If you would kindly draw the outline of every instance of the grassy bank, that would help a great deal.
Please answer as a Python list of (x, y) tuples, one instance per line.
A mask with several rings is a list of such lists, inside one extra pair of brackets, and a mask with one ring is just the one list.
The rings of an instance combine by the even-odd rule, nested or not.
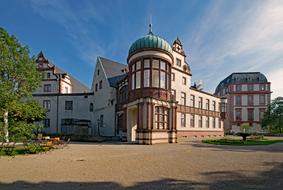
[(259, 145), (268, 145), (280, 142), (283, 142), (283, 140), (279, 140), (261, 139), (247, 139), (246, 141), (235, 139), (215, 139), (213, 140), (204, 140), (201, 142), (205, 143), (219, 145), (229, 145), (242, 146)]

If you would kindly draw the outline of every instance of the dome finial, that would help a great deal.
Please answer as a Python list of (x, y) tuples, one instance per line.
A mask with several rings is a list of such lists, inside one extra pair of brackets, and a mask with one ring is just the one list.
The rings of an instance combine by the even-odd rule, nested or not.
[(152, 31), (152, 15), (150, 13), (150, 17), (149, 30), (149, 34), (153, 34)]

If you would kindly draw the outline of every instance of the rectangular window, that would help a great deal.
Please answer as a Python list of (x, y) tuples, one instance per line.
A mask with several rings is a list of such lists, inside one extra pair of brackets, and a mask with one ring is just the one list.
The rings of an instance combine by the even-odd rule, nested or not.
[(190, 105), (191, 107), (195, 107), (195, 97), (196, 96), (192, 95), (190, 97)]
[(162, 70), (166, 70), (166, 65), (164, 61), (160, 61), (160, 69)]
[(157, 87), (158, 89), (159, 85), (159, 71), (157, 70), (153, 70), (152, 73), (153, 80), (152, 81), (152, 87)]
[(238, 92), (242, 90), (242, 89), (241, 85), (236, 85), (236, 91)]
[(209, 117), (206, 117), (206, 128), (209, 128)]
[(160, 88), (164, 88), (165, 90), (166, 86), (165, 87), (166, 84), (166, 73), (164, 71), (160, 71)]
[(186, 77), (182, 77), (182, 84), (185, 85), (186, 85)]
[(51, 92), (51, 84), (44, 84), (44, 92)]
[(95, 87), (95, 91), (98, 91), (98, 84), (96, 82)]
[(202, 128), (202, 116), (199, 116), (199, 120), (198, 124), (199, 128)]
[(195, 115), (190, 115), (190, 127), (193, 128), (194, 128), (195, 122)]
[(265, 105), (265, 95), (259, 95), (259, 104), (261, 105)]
[(104, 115), (100, 115), (99, 121), (98, 125), (99, 123), (99, 127), (104, 127)]
[(253, 95), (248, 95), (248, 105), (253, 105), (254, 103), (253, 99)]
[(51, 101), (49, 100), (43, 100), (43, 108), (44, 108), (49, 112), (51, 108)]
[(236, 97), (236, 105), (240, 106), (241, 104), (241, 96), (239, 95), (237, 96)]
[(199, 97), (198, 107), (201, 109), (204, 107), (201, 105), (203, 105), (203, 101), (202, 97)]
[(266, 109), (260, 109), (259, 112), (259, 119), (260, 121), (264, 118), (265, 110)]
[(159, 69), (159, 60), (154, 59), (152, 62), (152, 67), (158, 69)]
[(135, 72), (135, 64), (133, 64), (132, 67), (132, 72)]
[(253, 84), (250, 84), (246, 87), (248, 87), (248, 91), (253, 91), (254, 90), (253, 86), (254, 88)]
[(150, 79), (150, 70), (146, 69), (148, 70), (144, 70), (144, 87), (149, 87), (150, 83), (149, 85)]
[(216, 102), (214, 101), (212, 102), (213, 110), (214, 111), (216, 111)]
[(260, 84), (259, 87), (260, 92), (261, 91), (265, 91), (265, 84)]
[(150, 68), (150, 60), (149, 59), (145, 59), (144, 62), (144, 68)]
[(97, 73), (98, 76), (100, 74), (100, 70), (98, 68)]
[(50, 128), (50, 119), (48, 118), (44, 119), (43, 120), (43, 127), (46, 128)]
[(167, 129), (168, 127), (168, 108), (164, 107), (155, 107), (155, 128), (158, 129)]
[(235, 112), (236, 121), (241, 121), (242, 119), (242, 113), (241, 109), (236, 109)]
[(47, 73), (47, 78), (49, 79), (51, 76), (50, 72)]
[(213, 118), (213, 128), (217, 127), (216, 126), (216, 118)]
[(100, 81), (99, 84), (99, 89), (102, 89), (102, 81)]
[(132, 79), (131, 83), (132, 87), (132, 90), (135, 89), (135, 73), (132, 74)]
[(141, 68), (141, 61), (137, 61), (136, 64), (136, 70), (140, 70)]
[(186, 116), (185, 118), (186, 114), (185, 113), (181, 113), (181, 127), (185, 127), (186, 125)]
[(180, 67), (181, 67), (181, 60), (177, 58), (176, 59), (176, 65)]
[(136, 74), (136, 89), (140, 88), (141, 86), (141, 71), (137, 71)]
[(73, 101), (65, 101), (65, 110), (73, 110)]
[(186, 105), (186, 93), (182, 92), (181, 93), (181, 103), (180, 101), (181, 105)]
[(209, 99), (206, 99), (206, 109), (209, 110), (210, 108), (209, 103), (210, 105), (210, 103)]
[(248, 109), (248, 119), (249, 121), (253, 121), (254, 119), (254, 110), (252, 109)]
[(173, 99), (176, 100), (176, 90), (172, 89), (171, 91), (172, 93)]
[(171, 81), (175, 81), (175, 73), (172, 72), (171, 75)]

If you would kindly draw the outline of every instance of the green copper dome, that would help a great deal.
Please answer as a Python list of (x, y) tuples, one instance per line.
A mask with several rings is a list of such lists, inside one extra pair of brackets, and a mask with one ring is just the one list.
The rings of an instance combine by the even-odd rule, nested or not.
[(136, 52), (140, 50), (150, 48), (148, 49), (154, 48), (163, 50), (167, 52), (168, 53), (172, 54), (172, 50), (171, 46), (167, 41), (156, 35), (155, 35), (151, 32), (150, 31), (147, 35), (142, 37), (134, 42), (131, 46), (129, 50), (129, 56)]

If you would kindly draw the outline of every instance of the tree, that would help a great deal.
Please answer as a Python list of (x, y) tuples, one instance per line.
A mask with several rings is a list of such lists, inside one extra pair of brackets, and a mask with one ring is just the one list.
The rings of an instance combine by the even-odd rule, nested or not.
[[(29, 56), (29, 51), (28, 47), (22, 46), (14, 36), (8, 34), (4, 29), (0, 27), (0, 112), (3, 118), (1, 118), (3, 121), (3, 130), (4, 140), (9, 143), (9, 117), (14, 118), (16, 115), (12, 115), (20, 111), (19, 107), (24, 108), (24, 104), (25, 105), (29, 104), (24, 100), (31, 96), (33, 91), (39, 86), (40, 82), (40, 75), (36, 68), (35, 60)], [(40, 108), (38, 104), (35, 109), (36, 113)]]
[(269, 129), (271, 133), (279, 133), (281, 134), (283, 130), (283, 97), (278, 97), (274, 99), (268, 107), (266, 113), (265, 111), (264, 117), (262, 121), (262, 126), (263, 128), (267, 128)]

